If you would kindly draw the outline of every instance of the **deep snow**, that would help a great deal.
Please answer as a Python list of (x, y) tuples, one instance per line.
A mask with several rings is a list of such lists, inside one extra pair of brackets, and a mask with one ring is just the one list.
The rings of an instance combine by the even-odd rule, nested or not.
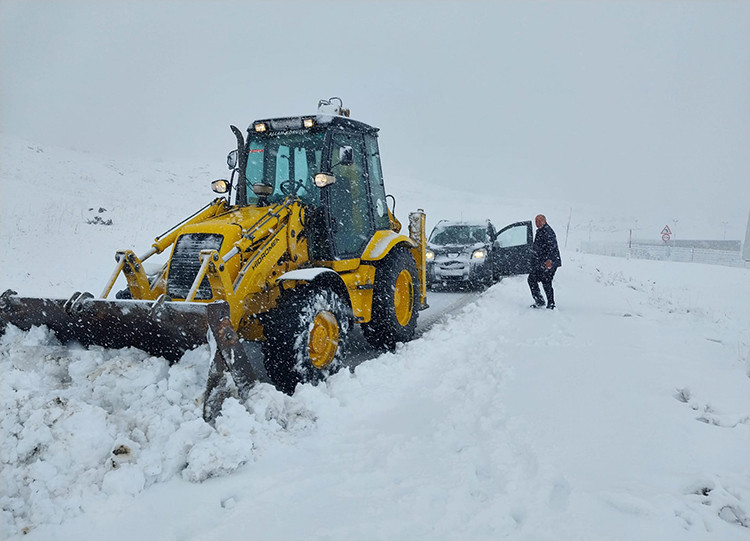
[[(208, 364), (207, 346), (189, 353), (174, 367), (137, 350), (63, 349), (43, 328), (24, 333), (12, 328), (0, 339), (1, 538), (47, 539), (215, 539), (242, 534), (267, 539), (747, 539), (750, 526), (750, 324), (750, 270), (724, 267), (608, 258), (579, 254), (572, 236), (556, 279), (558, 311), (529, 311), (530, 296), (523, 277), (507, 278), (413, 342), (340, 373), (319, 387), (301, 386), (291, 398), (265, 384), (257, 385), (246, 403), (229, 400), (214, 429), (201, 421), (201, 400)], [(0, 290), (11, 287), (23, 294), (66, 296), (76, 288), (98, 292), (111, 272), (115, 248), (147, 249), (152, 238), (211, 199), (207, 182), (225, 174), (220, 167), (124, 165), (90, 155), (39, 147), (3, 138), (0, 165)], [(490, 218), (500, 226), (544, 210), (562, 242), (569, 208), (563, 203), (497, 200), (487, 195), (464, 199), (463, 217)], [(454, 218), (456, 194), (424, 191), (417, 181), (387, 178), (387, 188), (397, 196), (399, 218), (419, 204), (433, 223), (440, 217)], [(586, 226), (594, 214), (579, 219)]]

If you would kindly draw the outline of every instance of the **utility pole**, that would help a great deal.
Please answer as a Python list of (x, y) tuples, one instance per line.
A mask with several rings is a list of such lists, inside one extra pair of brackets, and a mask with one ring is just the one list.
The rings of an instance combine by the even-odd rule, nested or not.
[(721, 222), (723, 225), (723, 240), (726, 240), (726, 230), (728, 223), (728, 221), (723, 221)]

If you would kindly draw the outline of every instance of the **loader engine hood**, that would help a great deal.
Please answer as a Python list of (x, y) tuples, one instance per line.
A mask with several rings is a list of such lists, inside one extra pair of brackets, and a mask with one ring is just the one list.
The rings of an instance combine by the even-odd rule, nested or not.
[[(243, 233), (250, 229), (261, 220), (276, 210), (279, 206), (261, 207), (249, 206), (236, 209), (202, 222), (185, 226), (175, 242), (169, 261), (167, 279), (167, 295), (174, 300), (185, 300), (201, 267), (200, 254), (202, 250), (217, 250), (222, 257), (233, 248), (234, 244), (242, 237)], [(195, 301), (212, 301), (213, 297), (208, 279), (204, 277), (195, 296)], [(233, 280), (237, 277), (242, 263), (246, 258), (234, 257), (225, 264)], [(258, 241), (269, 235), (272, 231), (259, 234)]]

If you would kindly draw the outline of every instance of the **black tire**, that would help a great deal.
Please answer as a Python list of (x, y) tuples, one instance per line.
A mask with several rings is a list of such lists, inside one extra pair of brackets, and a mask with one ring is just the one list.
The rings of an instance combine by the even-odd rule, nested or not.
[(398, 342), (406, 342), (412, 339), (416, 329), (418, 313), (417, 302), (419, 291), (418, 273), (414, 259), (406, 250), (398, 249), (385, 258), (376, 268), (373, 296), (371, 321), (362, 325), (363, 334), (370, 345), (378, 350), (393, 350)]
[[(264, 346), (264, 365), (273, 384), (282, 392), (293, 394), (297, 384), (321, 381), (340, 368), (353, 319), (350, 307), (336, 291), (327, 287), (310, 286), (291, 291), (265, 319), (264, 332), (266, 339)], [(333, 334), (337, 334), (337, 342), (332, 342)]]
[(479, 291), (483, 291), (487, 289), (493, 285), (493, 280), (491, 270), (488, 272), (482, 273), (484, 274), (475, 280), (475, 286)]

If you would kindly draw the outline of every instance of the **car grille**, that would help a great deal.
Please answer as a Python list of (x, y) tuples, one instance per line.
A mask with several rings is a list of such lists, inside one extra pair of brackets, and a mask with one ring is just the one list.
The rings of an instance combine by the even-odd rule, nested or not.
[(440, 256), (451, 257), (459, 257), (467, 255), (471, 255), (474, 248), (456, 247), (442, 247), (440, 248), (429, 248), (432, 250), (436, 257)]
[(439, 267), (445, 269), (453, 269), (451, 270), (460, 269), (464, 269), (466, 265), (463, 261), (446, 261), (439, 263)]
[[(177, 241), (170, 262), (167, 283), (167, 295), (173, 299), (185, 299), (187, 296), (201, 266), (198, 253), (203, 250), (220, 250), (223, 240), (223, 236), (218, 234), (196, 233), (181, 235)], [(195, 300), (207, 300), (212, 298), (211, 288), (207, 277), (204, 277), (195, 296)]]

